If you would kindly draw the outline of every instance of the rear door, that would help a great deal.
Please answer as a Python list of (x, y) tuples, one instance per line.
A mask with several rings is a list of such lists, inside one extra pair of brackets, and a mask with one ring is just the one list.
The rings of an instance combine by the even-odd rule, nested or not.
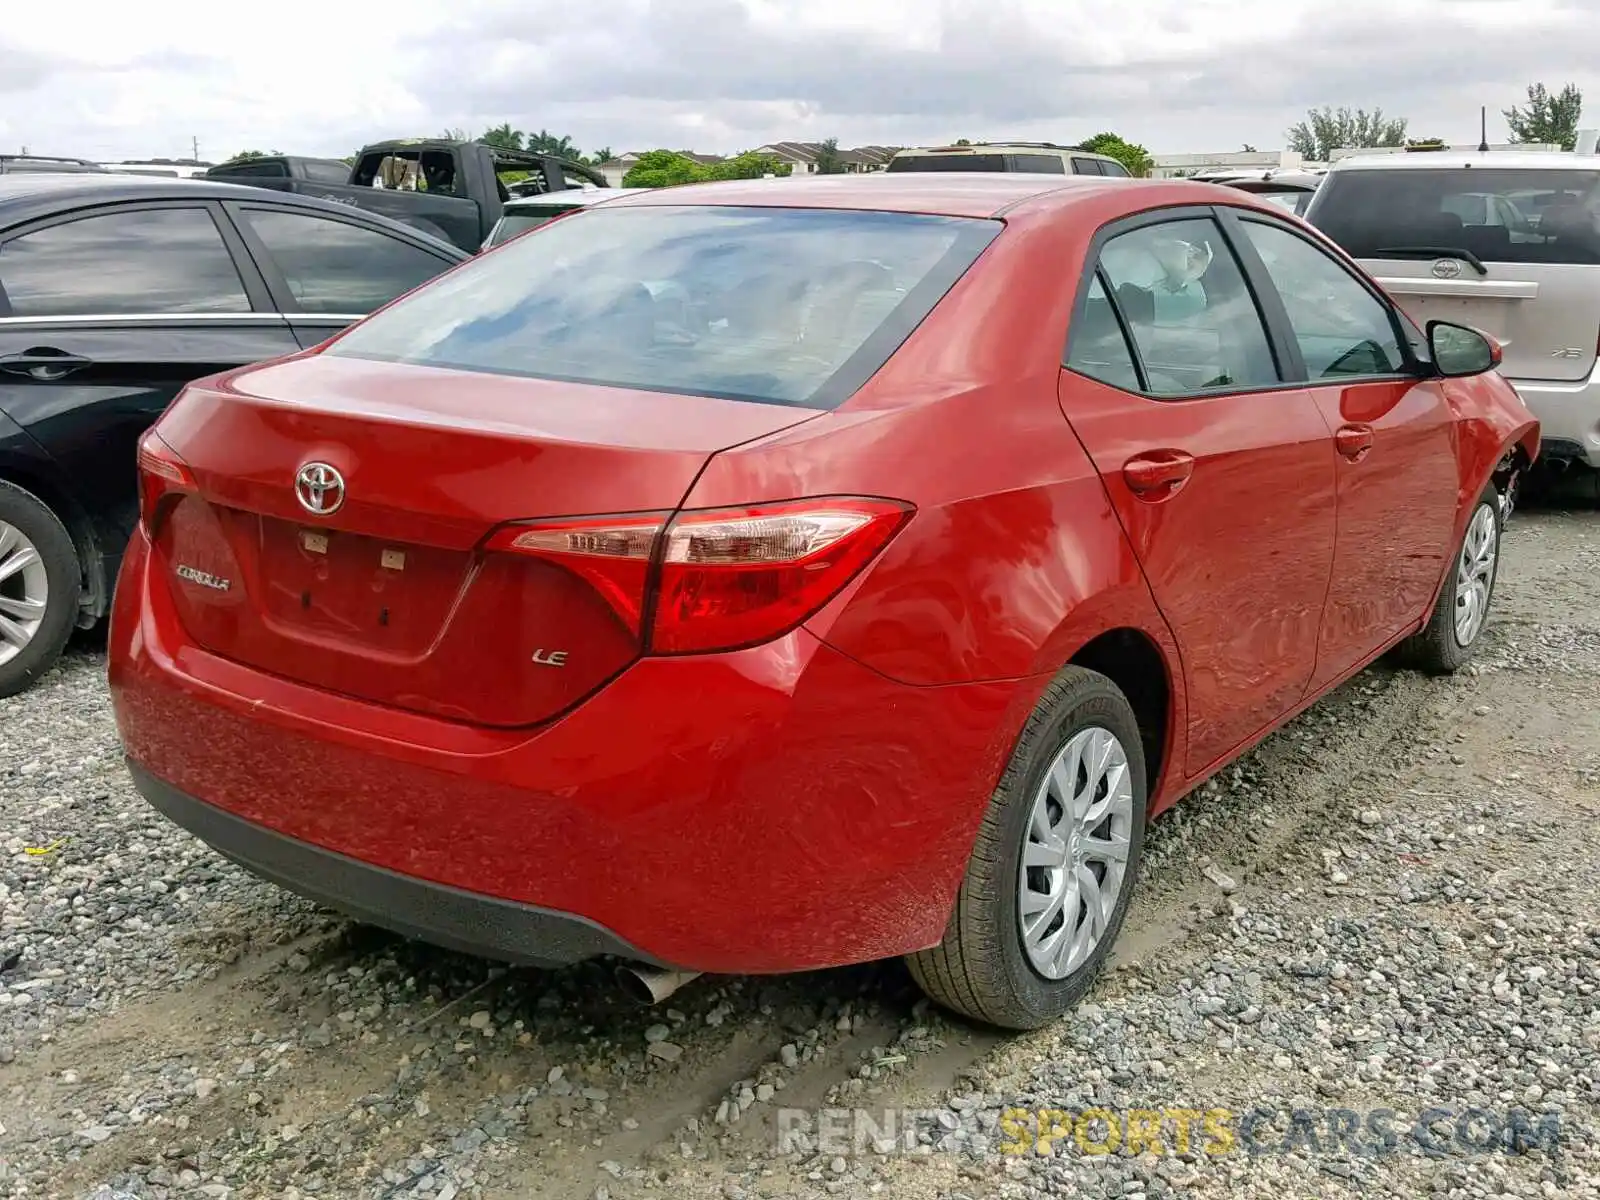
[(311, 347), (461, 261), (423, 243), (358, 221), (288, 207), (231, 202), (226, 206), (301, 346)]
[(109, 205), (35, 222), (0, 234), (0, 408), (55, 458), (89, 514), (107, 556), (119, 556), (135, 522), (137, 509), (135, 443), (188, 381), (214, 372), (297, 351), (298, 344), (266, 293), (263, 283), (212, 202)]
[(1285, 372), (1233, 250), (1209, 208), (1167, 210), (1117, 223), (1102, 231), (1074, 320), (1060, 390), (1062, 408), (1095, 463), (1161, 610), (1180, 645), (1187, 703), (1187, 776), (1197, 776), (1299, 705), (1310, 683), (1334, 551), (1336, 475), (1331, 432), (1310, 395)]
[(1258, 292), (1266, 304), (1280, 303), (1292, 335), (1290, 361), (1334, 432), (1338, 486), (1338, 531), (1333, 573), (1319, 640), (1313, 690), (1340, 678), (1395, 641), (1429, 611), (1454, 543), (1458, 480), (1454, 416), (1441, 380), (1420, 378), (1406, 328), (1389, 303), (1307, 234), (1262, 214), (1241, 210), (1231, 213), (1247, 265), (1264, 273)]
[(1481, 328), (1501, 342), (1504, 352), (1503, 373), (1516, 380), (1570, 382), (1586, 379), (1594, 368), (1600, 332), (1600, 172), (1564, 167), (1496, 168), (1490, 155), (1484, 165), (1467, 168), (1352, 168), (1330, 172), (1306, 216), (1368, 269), (1419, 325), (1438, 318)]

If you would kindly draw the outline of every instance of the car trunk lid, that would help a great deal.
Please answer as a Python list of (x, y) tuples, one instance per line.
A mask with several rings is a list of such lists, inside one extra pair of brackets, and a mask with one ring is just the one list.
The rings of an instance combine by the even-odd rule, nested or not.
[(1504, 351), (1503, 372), (1512, 379), (1570, 381), (1585, 379), (1594, 368), (1600, 336), (1600, 267), (1566, 265), (1483, 262), (1488, 274), (1481, 277), (1469, 263), (1448, 256), (1432, 261), (1367, 259), (1360, 262), (1414, 319), (1421, 325), (1436, 319), (1474, 326), (1498, 339)]
[[(641, 646), (636, 610), (581, 571), (528, 555), (497, 553), (486, 546), (497, 527), (531, 519), (673, 511), (712, 453), (817, 416), (815, 411), (782, 406), (495, 376), (318, 355), (256, 369), (217, 386), (190, 389), (157, 430), (191, 475), (192, 489), (171, 498), (155, 525), (154, 542), (188, 633), (207, 651), (325, 689), (446, 718), (500, 726), (536, 724), (573, 706), (634, 660)], [(315, 478), (297, 487), (297, 475), (310, 466)], [(307, 509), (320, 493), (325, 513)]]

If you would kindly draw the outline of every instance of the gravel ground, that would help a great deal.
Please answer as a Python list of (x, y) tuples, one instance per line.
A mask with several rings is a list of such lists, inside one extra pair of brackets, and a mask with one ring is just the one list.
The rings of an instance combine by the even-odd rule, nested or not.
[[(1600, 545), (1598, 515), (1521, 512), (1509, 532), (1497, 612), (1474, 671), (1444, 682), (1379, 666), (1352, 682), (1158, 822), (1148, 844), (1148, 871), (1115, 965), (1085, 1006), (1055, 1028), (1008, 1041), (932, 1012), (895, 963), (779, 979), (703, 979), (652, 1011), (627, 1007), (597, 965), (556, 973), (508, 971), (347, 925), (246, 875), (145, 809), (124, 777), (102, 681), (103, 652), (81, 644), (35, 693), (0, 704), (0, 1197), (433, 1197), (971, 1197), (1453, 1196), (1600, 1197), (1600, 610), (1593, 597)], [(1075, 1119), (1097, 1107), (1114, 1120), (1124, 1142), (1107, 1155), (1109, 1126)], [(1164, 1114), (1159, 1149), (1138, 1110)]]

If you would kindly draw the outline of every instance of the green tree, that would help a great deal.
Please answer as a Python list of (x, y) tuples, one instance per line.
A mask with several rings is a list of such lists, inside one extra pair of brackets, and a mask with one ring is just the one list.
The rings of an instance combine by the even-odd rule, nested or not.
[(816, 158), (816, 173), (821, 174), (838, 174), (846, 172), (846, 165), (840, 152), (836, 138), (828, 138), (821, 142), (819, 151)]
[(1503, 115), (1514, 143), (1547, 143), (1560, 145), (1563, 150), (1570, 151), (1575, 147), (1579, 122), (1582, 114), (1582, 93), (1576, 84), (1568, 83), (1553, 97), (1542, 82), (1527, 87), (1528, 105), (1504, 110)]
[(597, 166), (616, 157), (615, 153), (610, 146), (606, 146), (592, 152), (588, 157), (591, 164)]
[(752, 179), (761, 178), (768, 174), (776, 176), (788, 176), (792, 170), (792, 164), (781, 162), (772, 156), (759, 154), (753, 151), (748, 151), (711, 165), (708, 169), (708, 178), (714, 180)]
[(526, 138), (526, 150), (546, 154), (575, 161), (581, 161), (583, 156), (570, 137), (565, 135), (557, 136), (542, 128), (537, 134), (529, 134)]
[(473, 140), (464, 128), (446, 128), (443, 132), (442, 136), (444, 140), (460, 142), (465, 142)]
[(970, 139), (962, 138), (960, 138), (950, 144), (960, 146), (969, 146), (973, 144)]
[(1144, 146), (1129, 142), (1113, 132), (1102, 132), (1082, 143), (1078, 148), (1088, 152), (1104, 155), (1115, 159), (1124, 165), (1133, 176), (1147, 176), (1153, 166), (1153, 160)]
[(645, 152), (623, 178), (622, 187), (662, 187), (704, 181), (710, 178), (709, 168), (678, 152), (664, 149)]
[(1334, 150), (1344, 148), (1396, 147), (1404, 143), (1408, 122), (1403, 118), (1386, 118), (1380, 108), (1351, 110), (1348, 106), (1337, 109), (1325, 106), (1320, 109), (1308, 110), (1307, 119), (1290, 127), (1285, 134), (1290, 149), (1313, 161), (1329, 161)]
[(246, 150), (237, 153), (224, 161), (228, 163), (232, 163), (256, 160), (271, 156), (278, 156), (282, 153), (277, 150), (266, 152), (255, 150)]
[(520, 130), (514, 129), (508, 122), (488, 129), (477, 139), (481, 144), (505, 150), (523, 150), (525, 134)]
[(1242, 152), (1247, 153), (1258, 153), (1257, 148), (1253, 145), (1245, 142), (1242, 146)]

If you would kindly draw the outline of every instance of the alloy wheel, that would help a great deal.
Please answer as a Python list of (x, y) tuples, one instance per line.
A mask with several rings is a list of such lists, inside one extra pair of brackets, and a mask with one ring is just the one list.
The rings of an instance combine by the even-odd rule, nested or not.
[(1119, 739), (1105, 728), (1089, 727), (1078, 732), (1059, 750), (1035, 796), (1019, 872), (1018, 903), (1023, 948), (1033, 969), (1048, 980), (1062, 980), (1083, 966), (1105, 935), (1120, 898), (1127, 872), (1133, 819), (1133, 789), (1127, 754)]
[(1478, 506), (1469, 524), (1458, 561), (1454, 630), (1457, 643), (1463, 647), (1471, 646), (1483, 627), (1487, 615), (1497, 564), (1499, 526), (1494, 508), (1486, 503)]
[(48, 604), (49, 588), (45, 564), (37, 548), (18, 528), (0, 520), (0, 665), (7, 663), (21, 653), (31, 643), (45, 616)]

